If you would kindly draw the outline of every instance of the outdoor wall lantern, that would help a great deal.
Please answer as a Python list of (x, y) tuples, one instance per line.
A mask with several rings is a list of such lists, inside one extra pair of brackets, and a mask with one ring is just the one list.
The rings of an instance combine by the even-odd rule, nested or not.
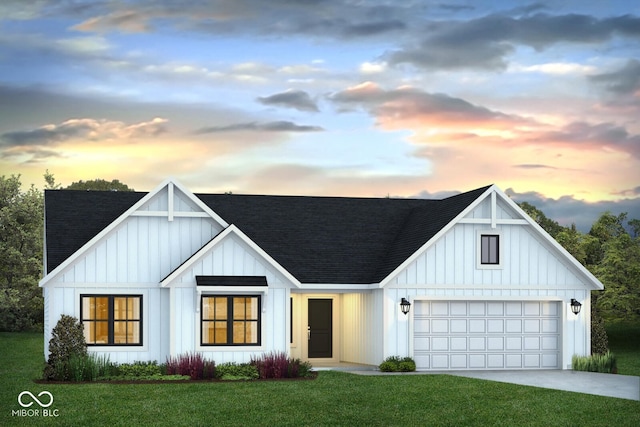
[(578, 315), (581, 309), (582, 304), (575, 299), (572, 298), (570, 303), (572, 312), (577, 315)]
[(403, 297), (401, 300), (400, 304), (401, 310), (403, 314), (407, 315), (410, 310), (411, 303), (405, 298)]

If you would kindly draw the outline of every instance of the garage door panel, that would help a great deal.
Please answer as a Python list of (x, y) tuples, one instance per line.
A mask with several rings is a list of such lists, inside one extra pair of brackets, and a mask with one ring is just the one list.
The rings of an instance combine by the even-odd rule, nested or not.
[(415, 337), (414, 342), (415, 349), (416, 348), (418, 348), (425, 351), (429, 351), (430, 349), (430, 338), (427, 336), (421, 336), (419, 337)]
[(431, 322), (432, 330), (431, 332), (435, 334), (444, 333), (449, 333), (449, 321), (446, 319), (433, 319)]
[(524, 368), (531, 369), (539, 368), (541, 367), (540, 362), (540, 355), (536, 354), (525, 354), (524, 357)]
[(483, 369), (559, 369), (561, 341), (559, 332), (561, 328), (559, 302), (537, 301), (416, 301), (414, 316), (414, 357), (418, 369), (444, 370)]
[(524, 322), (524, 332), (530, 334), (539, 334), (541, 331), (540, 324), (540, 320), (538, 319), (525, 319)]
[(522, 303), (517, 302), (508, 302), (506, 303), (505, 304), (505, 311), (507, 316), (522, 316)]
[(449, 338), (447, 337), (433, 337), (432, 339), (432, 343), (431, 347), (432, 351), (448, 351), (449, 349)]
[(474, 351), (482, 351), (486, 350), (486, 338), (484, 337), (470, 337), (469, 340), (469, 350)]
[(450, 322), (450, 329), (451, 333), (466, 333), (467, 331), (467, 322), (469, 322), (465, 319), (452, 319)]
[(542, 336), (541, 339), (542, 345), (542, 349), (545, 350), (559, 350), (559, 337), (557, 336)]
[(469, 368), (472, 369), (485, 369), (487, 368), (486, 359), (486, 355), (482, 354), (470, 354), (469, 357)]
[(491, 336), (487, 338), (487, 346), (489, 351), (501, 351), (505, 350), (504, 337), (491, 337)]
[(522, 342), (522, 338), (520, 337), (507, 337), (506, 340), (506, 350), (522, 350), (523, 347)]
[(505, 355), (503, 354), (488, 354), (487, 357), (487, 362), (488, 360), (487, 367), (489, 369), (503, 369), (505, 365)]
[(558, 333), (559, 329), (559, 321), (556, 317), (556, 319), (542, 319), (541, 323), (542, 325), (542, 333)]
[(450, 310), (451, 316), (462, 316), (466, 317), (468, 315), (467, 308), (467, 303), (465, 302), (452, 302), (450, 305)]
[(559, 358), (557, 354), (543, 354), (542, 357), (542, 368), (547, 369), (552, 369), (556, 368), (559, 364)]
[(524, 337), (524, 349), (527, 350), (540, 350), (541, 348), (540, 341), (540, 337), (536, 336), (526, 336), (528, 337)]
[(471, 319), (469, 322), (469, 329), (470, 333), (477, 334), (485, 334), (486, 332), (486, 320), (484, 319)]
[(506, 359), (505, 365), (504, 367), (508, 369), (519, 369), (523, 368), (522, 358), (522, 354), (506, 354), (505, 361)]
[(469, 357), (465, 354), (452, 354), (450, 357), (450, 369), (466, 369), (468, 368), (467, 357)]
[(490, 333), (504, 333), (504, 320), (500, 319), (488, 319), (487, 322), (487, 332)]
[(522, 331), (522, 320), (518, 319), (507, 319), (505, 323), (506, 323), (506, 332), (509, 333), (521, 333)]
[(450, 350), (453, 351), (466, 351), (468, 350), (467, 343), (467, 338), (465, 337), (451, 337), (450, 340)]

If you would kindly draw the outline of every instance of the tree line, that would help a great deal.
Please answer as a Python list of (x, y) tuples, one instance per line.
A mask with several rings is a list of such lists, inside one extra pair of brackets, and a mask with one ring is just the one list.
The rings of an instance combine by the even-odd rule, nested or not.
[[(0, 331), (42, 330), (43, 320), (43, 295), (38, 283), (43, 273), (43, 237), (44, 193), (33, 185), (23, 191), (19, 174), (7, 177), (3, 175), (0, 179)], [(518, 205), (605, 285), (605, 290), (592, 292), (593, 308), (607, 321), (640, 321), (640, 220), (627, 218), (627, 213), (616, 215), (609, 212), (603, 213), (593, 224), (588, 233), (582, 233), (573, 225), (566, 227), (560, 225), (531, 204), (524, 202)], [(44, 175), (45, 189), (58, 189), (100, 191), (134, 191), (118, 180), (107, 181), (100, 179), (75, 182), (64, 188), (55, 182), (54, 176), (47, 171)]]

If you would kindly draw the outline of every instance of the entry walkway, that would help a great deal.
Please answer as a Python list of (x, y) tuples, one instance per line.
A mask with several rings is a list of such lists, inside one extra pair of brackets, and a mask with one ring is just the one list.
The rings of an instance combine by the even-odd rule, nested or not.
[(612, 374), (597, 373), (568, 370), (531, 370), (509, 371), (427, 371), (407, 373), (384, 373), (377, 370), (353, 370), (348, 372), (361, 375), (407, 375), (442, 374), (472, 378), (545, 388), (596, 395), (640, 401), (640, 377)]

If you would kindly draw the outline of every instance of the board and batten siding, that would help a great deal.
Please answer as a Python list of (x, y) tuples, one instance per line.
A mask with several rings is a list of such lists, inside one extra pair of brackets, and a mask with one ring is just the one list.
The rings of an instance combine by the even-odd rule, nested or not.
[(139, 346), (88, 346), (88, 351), (100, 355), (108, 355), (111, 362), (120, 363), (131, 363), (135, 361), (155, 360), (162, 364), (169, 354), (169, 290), (153, 286), (142, 287), (136, 284), (129, 284), (129, 286), (120, 286), (100, 287), (91, 286), (79, 287), (64, 287), (58, 286), (45, 288), (49, 310), (49, 327), (45, 326), (45, 358), (48, 354), (48, 343), (51, 337), (51, 331), (63, 313), (81, 319), (80, 302), (81, 295), (141, 295), (143, 302), (142, 310), (143, 316), (142, 334), (143, 344)]
[[(230, 234), (205, 252), (199, 254), (185, 270), (167, 284), (171, 291), (174, 304), (172, 313), (174, 342), (171, 354), (176, 355), (195, 351), (202, 352), (204, 356), (219, 363), (232, 362), (244, 363), (249, 362), (252, 355), (273, 351), (289, 352), (289, 302), (291, 285), (286, 278), (252, 248), (236, 235)], [(200, 302), (199, 291), (203, 295), (221, 295), (254, 294), (260, 295), (262, 307), (261, 318), (261, 347), (212, 347), (200, 345)], [(221, 287), (217, 289), (213, 286), (207, 286), (204, 290), (198, 289), (195, 278), (200, 275), (245, 276), (266, 276), (268, 285), (265, 292), (246, 292), (239, 287), (234, 287), (230, 290)]]
[(199, 275), (255, 276), (266, 276), (269, 286), (280, 285), (289, 282), (274, 268), (236, 235), (230, 234), (204, 254), (199, 254), (197, 260), (172, 283), (191, 284), (195, 285), (195, 277)]
[(289, 305), (289, 289), (283, 288), (269, 289), (267, 295), (261, 294), (262, 303), (261, 318), (261, 347), (251, 347), (233, 346), (226, 347), (200, 346), (200, 312), (195, 310), (200, 302), (195, 290), (189, 287), (173, 287), (172, 291), (174, 298), (174, 348), (172, 352), (174, 356), (190, 352), (201, 352), (205, 358), (213, 360), (218, 364), (227, 362), (248, 363), (253, 355), (257, 355), (274, 351), (289, 353), (288, 317), (287, 312), (284, 308)]
[(66, 283), (158, 283), (172, 271), (221, 231), (221, 227), (211, 218), (196, 218), (180, 217), (170, 221), (162, 217), (131, 216), (127, 218), (107, 236), (85, 252), (82, 256), (70, 265), (54, 282)]
[[(531, 226), (522, 222), (519, 214), (500, 199), (495, 204), (487, 197), (461, 221), (455, 224), (407, 265), (393, 276), (385, 287), (384, 310), (387, 328), (385, 332), (385, 357), (391, 355), (411, 355), (411, 315), (405, 316), (399, 313), (399, 304), (402, 297), (412, 300), (430, 299), (450, 301), (558, 301), (562, 308), (562, 369), (570, 366), (572, 354), (590, 354), (590, 291), (576, 267), (570, 263), (546, 237), (540, 234)], [(500, 266), (496, 268), (482, 268), (479, 264), (479, 239), (482, 232), (500, 233)], [(582, 312), (576, 317), (567, 306), (572, 297), (583, 303)]]
[(379, 289), (368, 292), (358, 293), (346, 293), (341, 296), (341, 335), (340, 339), (341, 345), (341, 360), (347, 362), (374, 365), (381, 363), (383, 358), (383, 324), (381, 315), (383, 304), (383, 291)]

